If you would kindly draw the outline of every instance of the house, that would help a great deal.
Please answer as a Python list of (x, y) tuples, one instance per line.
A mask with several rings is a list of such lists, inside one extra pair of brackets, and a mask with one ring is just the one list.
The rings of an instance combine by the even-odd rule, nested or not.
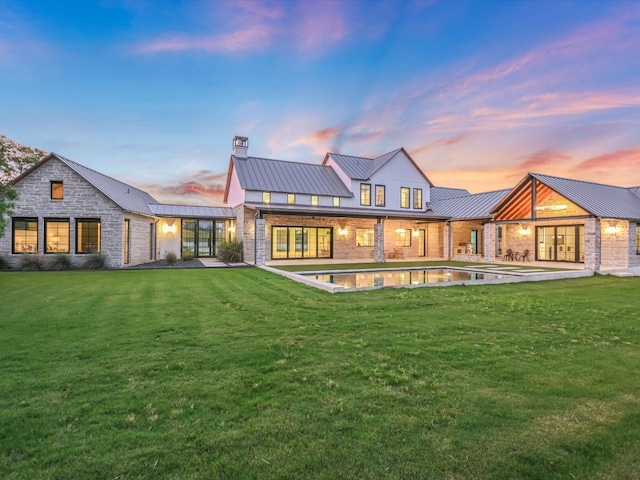
[(403, 147), (373, 158), (328, 153), (318, 165), (250, 156), (248, 137), (234, 137), (224, 196), (225, 207), (165, 205), (142, 191), (52, 153), (11, 182), (21, 195), (12, 215), (10, 231), (0, 241), (0, 253), (15, 263), (23, 253), (69, 253), (78, 263), (86, 254), (98, 251), (106, 255), (108, 267), (117, 268), (145, 263), (163, 257), (167, 252), (198, 257), (214, 257), (221, 242), (236, 238), (243, 241), (245, 262), (258, 265), (285, 260), (327, 260), (380, 262), (399, 259), (436, 259), (491, 262), (521, 259), (582, 264), (588, 270), (640, 267), (640, 187), (625, 188), (531, 173), (527, 174), (514, 188), (473, 194), (463, 189), (434, 186)]

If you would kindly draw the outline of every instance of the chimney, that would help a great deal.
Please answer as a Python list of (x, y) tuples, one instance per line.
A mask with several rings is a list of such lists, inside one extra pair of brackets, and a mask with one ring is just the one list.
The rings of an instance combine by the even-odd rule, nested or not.
[(233, 140), (233, 155), (237, 158), (247, 159), (248, 141), (248, 137), (235, 136)]

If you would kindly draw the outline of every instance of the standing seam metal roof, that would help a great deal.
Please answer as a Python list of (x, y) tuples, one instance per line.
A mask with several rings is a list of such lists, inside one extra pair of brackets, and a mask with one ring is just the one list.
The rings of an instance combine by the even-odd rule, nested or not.
[(436, 214), (448, 217), (452, 220), (491, 218), (491, 211), (512, 189), (504, 189), (495, 191), (468, 195), (441, 200), (433, 204), (433, 210)]
[(435, 202), (447, 199), (452, 198), (467, 196), (471, 195), (469, 191), (465, 189), (444, 187), (432, 187), (430, 190), (430, 194), (431, 202)]
[(233, 156), (232, 159), (241, 187), (246, 190), (322, 195), (344, 197), (353, 197), (352, 193), (344, 184), (332, 168), (327, 166), (254, 157), (240, 158)]

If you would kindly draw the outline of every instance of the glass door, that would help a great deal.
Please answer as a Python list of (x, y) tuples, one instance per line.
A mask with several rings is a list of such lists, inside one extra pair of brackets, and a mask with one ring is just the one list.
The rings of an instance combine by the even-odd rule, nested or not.
[(214, 222), (211, 220), (198, 220), (197, 239), (197, 257), (211, 257), (214, 253), (213, 247), (214, 229)]

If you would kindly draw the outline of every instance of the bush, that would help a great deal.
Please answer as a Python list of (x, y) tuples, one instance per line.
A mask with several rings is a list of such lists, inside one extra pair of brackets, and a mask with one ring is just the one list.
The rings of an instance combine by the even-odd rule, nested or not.
[(177, 256), (175, 252), (171, 251), (170, 251), (165, 254), (165, 261), (166, 259), (168, 265), (172, 266), (177, 264)]
[(23, 255), (18, 263), (17, 269), (25, 271), (38, 271), (44, 269), (44, 263), (40, 254), (28, 253)]
[(218, 250), (217, 257), (220, 261), (228, 263), (235, 263), (243, 261), (243, 241), (231, 240), (233, 241), (223, 242), (218, 246)]
[(10, 266), (7, 259), (4, 256), (0, 255), (0, 270), (7, 270), (11, 267)]
[(47, 270), (54, 270), (58, 271), (67, 270), (71, 269), (72, 265), (71, 256), (64, 254), (57, 254), (50, 259), (47, 265)]
[(185, 261), (190, 261), (194, 259), (194, 256), (193, 251), (189, 250), (184, 250), (182, 254), (182, 260)]
[(106, 256), (100, 253), (94, 253), (89, 255), (82, 265), (82, 268), (91, 270), (95, 270), (104, 268), (106, 263)]

